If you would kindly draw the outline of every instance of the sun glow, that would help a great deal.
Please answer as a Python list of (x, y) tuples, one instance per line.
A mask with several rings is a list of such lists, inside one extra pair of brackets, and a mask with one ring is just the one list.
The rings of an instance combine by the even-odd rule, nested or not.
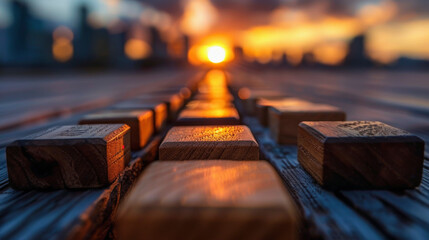
[(226, 51), (223, 47), (219, 46), (212, 46), (207, 49), (207, 56), (210, 62), (215, 63), (220, 63), (224, 61), (226, 57)]

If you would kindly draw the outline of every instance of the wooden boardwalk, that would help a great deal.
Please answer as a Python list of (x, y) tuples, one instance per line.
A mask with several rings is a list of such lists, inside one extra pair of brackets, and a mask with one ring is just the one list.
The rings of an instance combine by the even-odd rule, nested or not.
[[(160, 141), (165, 132), (156, 135), (144, 149), (133, 153), (133, 160), (119, 179), (108, 188), (82, 191), (65, 190), (48, 192), (33, 191), (25, 192), (13, 190), (8, 185), (8, 181), (4, 149), (5, 144), (19, 137), (56, 124), (76, 123), (84, 113), (136, 95), (161, 89), (168, 84), (182, 84), (194, 74), (193, 72), (158, 71), (147, 74), (104, 74), (75, 77), (62, 81), (46, 80), (29, 78), (24, 80), (14, 79), (0, 81), (1, 108), (3, 129), (0, 133), (0, 195), (0, 239), (88, 238), (107, 235), (113, 238), (110, 229), (117, 205), (138, 175), (150, 161), (155, 159)], [(429, 239), (429, 164), (426, 158), (422, 184), (418, 189), (399, 192), (385, 191), (343, 191), (333, 192), (322, 189), (298, 164), (295, 146), (279, 146), (269, 137), (268, 129), (261, 126), (256, 118), (242, 115), (245, 124), (249, 126), (259, 143), (263, 155), (276, 169), (301, 210), (305, 222), (300, 232), (304, 239)], [(245, 79), (253, 84), (269, 87), (302, 99), (338, 106), (347, 112), (349, 120), (378, 120), (414, 133), (429, 143), (429, 73), (417, 73), (374, 71), (349, 71), (339, 72), (315, 71), (264, 71), (254, 72), (239, 70), (231, 70), (232, 77)], [(242, 107), (238, 103), (237, 108), (242, 113)], [(29, 120), (28, 116), (41, 115)]]

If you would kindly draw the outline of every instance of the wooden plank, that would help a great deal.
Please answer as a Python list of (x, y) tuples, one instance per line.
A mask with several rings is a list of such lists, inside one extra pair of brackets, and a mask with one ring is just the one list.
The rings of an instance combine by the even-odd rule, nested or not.
[(178, 118), (175, 123), (176, 126), (209, 125), (237, 125), (241, 124), (239, 114), (235, 108), (210, 108), (208, 109), (185, 109), (180, 113)]
[[(186, 79), (194, 75), (195, 71), (169, 71), (164, 70), (135, 74), (137, 73), (115, 73), (79, 74), (71, 76), (58, 76), (58, 74), (33, 74), (30, 76), (17, 75), (17, 77), (7, 76), (3, 76), (2, 81), (0, 83), (0, 89), (5, 89), (12, 91), (12, 94), (0, 94), (0, 113), (3, 117), (0, 120), (0, 131), (4, 131), (42, 123), (58, 118), (64, 118), (68, 117), (72, 114), (101, 108), (113, 103), (124, 100), (172, 83), (185, 85)], [(181, 76), (179, 80), (170, 76)]]
[(296, 144), (297, 142), (298, 124), (303, 121), (344, 121), (347, 115), (341, 110), (333, 106), (322, 104), (313, 104), (301, 103), (299, 104), (284, 106), (274, 106), (269, 108), (269, 126), (271, 134), (277, 143), (284, 144)]
[(276, 173), (269, 164), (263, 161), (228, 161), (210, 160), (212, 161), (160, 162), (155, 162), (146, 169), (134, 188), (121, 206), (117, 220), (118, 238), (123, 239), (174, 239), (179, 237), (183, 239), (298, 239), (298, 231), (299, 225), (298, 214), (293, 202), (282, 185)]
[(296, 98), (281, 98), (275, 99), (265, 98), (261, 98), (257, 101), (256, 106), (256, 114), (262, 126), (268, 126), (268, 111), (269, 107), (274, 106), (283, 106), (296, 105), (311, 104), (313, 103)]
[(129, 126), (120, 124), (114, 124), (110, 125), (73, 125), (54, 127), (47, 130), (18, 140), (9, 145), (6, 149), (7, 163), (10, 185), (16, 189), (32, 189), (36, 188), (47, 189), (70, 188), (92, 188), (105, 186), (113, 182), (128, 163), (130, 159), (130, 143)]
[(234, 160), (259, 160), (259, 147), (252, 134), (246, 126), (239, 125), (235, 126), (197, 126), (173, 127), (167, 134), (159, 149), (159, 156), (160, 160), (200, 160), (211, 159)]
[(83, 117), (79, 122), (79, 124), (127, 124), (130, 128), (131, 146), (131, 150), (138, 150), (142, 148), (148, 142), (149, 138), (153, 135), (154, 130), (153, 121), (154, 123), (152, 111), (148, 110), (131, 110), (117, 109), (115, 110), (104, 110), (89, 114)]
[(154, 120), (153, 126), (154, 125), (155, 132), (160, 132), (165, 125), (167, 120), (168, 111), (167, 106), (165, 103), (159, 102), (158, 103), (152, 102), (144, 103), (140, 101), (125, 101), (113, 105), (108, 108), (112, 109), (133, 110), (147, 110), (147, 109), (151, 110), (154, 116), (153, 120)]
[(298, 159), (301, 165), (323, 186), (330, 189), (398, 189), (415, 188), (421, 183), (424, 155), (424, 141), (417, 137), (407, 132), (376, 121), (364, 121), (328, 122), (320, 121), (318, 122), (303, 122), (299, 124), (298, 143)]

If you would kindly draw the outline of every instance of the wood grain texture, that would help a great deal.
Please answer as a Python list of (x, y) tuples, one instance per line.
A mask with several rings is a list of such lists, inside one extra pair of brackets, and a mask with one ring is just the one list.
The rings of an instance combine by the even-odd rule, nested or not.
[(131, 145), (131, 150), (138, 150), (142, 148), (148, 141), (154, 132), (153, 119), (153, 112), (149, 110), (135, 110), (117, 109), (115, 110), (104, 110), (86, 115), (79, 122), (79, 124), (126, 124), (130, 127)]
[(159, 149), (159, 156), (160, 160), (198, 160), (211, 159), (244, 160), (259, 160), (259, 147), (252, 134), (246, 126), (239, 125), (235, 126), (199, 126), (173, 127), (167, 134)]
[(228, 161), (210, 160), (212, 161), (156, 162), (150, 165), (144, 172), (129, 195), (120, 207), (117, 223), (119, 239), (227, 239), (298, 239), (299, 219), (298, 212), (289, 195), (282, 185), (276, 173), (268, 163), (263, 161)]
[(269, 126), (271, 134), (277, 143), (284, 144), (296, 144), (297, 142), (298, 124), (303, 121), (344, 121), (346, 118), (346, 114), (341, 110), (333, 106), (322, 104), (313, 104), (301, 103), (299, 104), (284, 106), (273, 106), (269, 108)]
[(330, 189), (405, 189), (417, 187), (421, 183), (424, 157), (424, 141), (409, 133), (379, 122), (369, 121), (326, 122), (304, 122), (299, 125), (298, 142), (298, 159), (301, 165), (323, 186)]
[(109, 107), (111, 109), (135, 110), (146, 110), (148, 109), (152, 111), (154, 116), (153, 121), (154, 119), (154, 127), (156, 131), (156, 132), (160, 132), (165, 125), (167, 120), (168, 111), (167, 106), (165, 103), (161, 102), (155, 103), (157, 102), (151, 102), (149, 101), (145, 103), (146, 102), (138, 101), (125, 101), (116, 104)]
[(14, 189), (29, 189), (90, 188), (106, 186), (115, 180), (119, 173), (123, 170), (130, 160), (130, 135), (128, 126), (121, 124), (114, 124), (110, 125), (74, 125), (54, 127), (42, 132), (20, 139), (7, 146), (6, 151), (8, 172), (10, 184)]
[(241, 124), (239, 114), (235, 108), (210, 108), (206, 109), (186, 109), (181, 112), (177, 120), (176, 119), (175, 125), (180, 126), (213, 125), (237, 125)]
[(162, 102), (166, 104), (167, 105), (168, 113), (168, 120), (169, 122), (173, 122), (177, 117), (178, 113), (183, 106), (184, 105), (184, 101), (183, 97), (179, 94), (146, 94), (135, 97), (132, 100), (140, 101), (144, 103), (157, 103)]
[(309, 102), (301, 99), (295, 98), (277, 98), (273, 99), (267, 98), (259, 98), (261, 99), (257, 100), (256, 107), (256, 116), (257, 116), (259, 120), (261, 125), (266, 126), (268, 126), (268, 111), (269, 107), (276, 106), (287, 106), (294, 105), (313, 104)]
[[(243, 116), (242, 120), (251, 128), (253, 134), (260, 144), (261, 152), (275, 167), (283, 179), (288, 188), (302, 210), (305, 220), (305, 227), (303, 239), (381, 239), (429, 239), (429, 219), (425, 216), (428, 212), (428, 199), (429, 170), (428, 157), (426, 157), (422, 184), (419, 188), (402, 191), (368, 190), (349, 190), (332, 192), (321, 187), (301, 166), (297, 160), (297, 146), (276, 144), (270, 136), (269, 131), (261, 126), (256, 118)], [(291, 71), (285, 71), (268, 79), (266, 75), (258, 82), (265, 83), (269, 81), (274, 83), (277, 77), (279, 81), (273, 86), (278, 87), (283, 86), (282, 90), (291, 95), (301, 95), (316, 102), (322, 101), (334, 104), (340, 103), (342, 108), (358, 116), (370, 119), (389, 119), (396, 125), (411, 119), (405, 119), (395, 114), (391, 115), (393, 109), (367, 108), (365, 99), (341, 93), (339, 89), (328, 92), (319, 86), (315, 86), (315, 83), (321, 83), (320, 76), (324, 71), (313, 74), (303, 71), (309, 78), (297, 74), (287, 80), (283, 77)], [(356, 89), (350, 83), (360, 84), (361, 75), (354, 79), (349, 79), (350, 75), (344, 75), (345, 82), (338, 84), (338, 79), (331, 78), (331, 83), (325, 84), (330, 89), (334, 86), (347, 86)], [(249, 74), (243, 79), (247, 80), (257, 74)], [(391, 84), (391, 77), (387, 77), (384, 82)], [(410, 116), (410, 112), (403, 111), (403, 115)], [(241, 113), (240, 103), (237, 107)], [(373, 91), (372, 86), (367, 89)], [(372, 101), (369, 105), (374, 106)], [(353, 91), (361, 93), (363, 91)]]

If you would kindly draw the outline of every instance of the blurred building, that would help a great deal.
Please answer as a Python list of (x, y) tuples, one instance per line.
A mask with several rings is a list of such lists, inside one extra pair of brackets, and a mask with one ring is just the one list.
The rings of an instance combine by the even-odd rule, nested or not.
[(368, 67), (372, 65), (372, 62), (368, 57), (365, 50), (365, 35), (359, 35), (355, 37), (350, 41), (349, 46), (348, 53), (344, 61), (344, 65), (346, 66), (355, 67)]

